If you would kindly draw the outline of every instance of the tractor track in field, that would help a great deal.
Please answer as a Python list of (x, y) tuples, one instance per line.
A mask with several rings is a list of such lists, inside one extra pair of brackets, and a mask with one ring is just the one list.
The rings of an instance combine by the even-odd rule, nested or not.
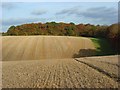
[[(79, 60), (75, 58), (74, 60), (76, 60), (76, 61), (84, 64), (90, 67), (103, 74), (107, 76), (117, 82), (120, 82), (120, 77), (118, 77), (115, 75), (111, 75), (111, 73), (107, 72), (99, 67), (95, 65), (88, 63), (82, 60)], [(109, 64), (108, 61), (107, 64)], [(85, 58), (84, 57), (84, 59), (85, 59)], [(113, 65), (113, 64), (112, 63), (112, 65)]]

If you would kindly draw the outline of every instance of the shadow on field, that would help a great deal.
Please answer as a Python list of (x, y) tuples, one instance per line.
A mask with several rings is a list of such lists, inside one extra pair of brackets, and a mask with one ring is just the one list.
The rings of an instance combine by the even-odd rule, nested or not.
[(100, 56), (111, 55), (117, 54), (117, 53), (112, 47), (108, 40), (103, 38), (91, 38), (92, 41), (96, 49), (96, 56)]
[(73, 57), (73, 58), (86, 57), (91, 56), (95, 56), (96, 52), (96, 50), (92, 49), (80, 49), (79, 52), (74, 54)]

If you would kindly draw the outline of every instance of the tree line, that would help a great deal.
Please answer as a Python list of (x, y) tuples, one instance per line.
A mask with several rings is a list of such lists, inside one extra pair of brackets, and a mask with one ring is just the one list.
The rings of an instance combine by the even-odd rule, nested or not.
[(10, 26), (7, 32), (6, 33), (2, 33), (2, 35), (17, 35), (15, 36), (22, 35), (46, 35), (63, 36), (80, 36), (89, 37), (102, 38), (106, 38), (108, 40), (115, 50), (119, 50), (120, 51), (119, 47), (120, 45), (120, 41), (119, 43), (120, 37), (120, 31), (119, 26), (118, 24), (114, 24), (107, 26), (109, 25), (99, 25), (83, 24), (77, 24), (77, 25), (72, 22), (68, 23), (64, 23), (62, 22), (58, 23), (54, 22), (48, 22), (46, 23), (36, 23), (24, 24), (16, 26)]

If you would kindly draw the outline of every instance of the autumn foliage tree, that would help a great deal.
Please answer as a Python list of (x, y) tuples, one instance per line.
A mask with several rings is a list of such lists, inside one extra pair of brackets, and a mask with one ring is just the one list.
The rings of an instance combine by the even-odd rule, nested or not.
[(104, 38), (108, 39), (115, 50), (117, 50), (119, 45), (118, 44), (120, 43), (118, 43), (120, 39), (120, 29), (118, 28), (120, 25), (116, 24), (113, 24), (109, 26), (103, 25), (99, 25), (83, 24), (79, 24), (77, 25), (72, 22), (68, 23), (60, 22), (61, 23), (51, 22), (48, 22), (44, 23), (36, 23), (24, 24), (16, 26), (12, 26), (8, 29), (7, 33), (4, 34), (7, 35), (52, 35), (59, 36), (57, 35), (62, 36), (80, 36), (89, 37)]
[(108, 29), (108, 33), (107, 37), (112, 44), (112, 45), (116, 51), (117, 49), (119, 53), (120, 51), (120, 47), (119, 49), (120, 43), (120, 30), (119, 26), (120, 28), (119, 24), (115, 24), (111, 25)]

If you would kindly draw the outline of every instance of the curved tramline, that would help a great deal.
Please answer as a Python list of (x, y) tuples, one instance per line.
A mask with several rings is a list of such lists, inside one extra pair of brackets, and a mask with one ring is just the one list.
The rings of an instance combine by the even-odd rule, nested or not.
[(20, 60), (32, 60), (49, 59), (56, 59), (71, 58), (81, 56), (94, 54), (88, 51), (92, 50), (96, 49), (95, 48), (91, 40), (87, 38), (81, 37), (63, 36), (5, 36), (3, 37), (2, 38), (2, 51), (3, 49), (2, 55), (3, 61)]

